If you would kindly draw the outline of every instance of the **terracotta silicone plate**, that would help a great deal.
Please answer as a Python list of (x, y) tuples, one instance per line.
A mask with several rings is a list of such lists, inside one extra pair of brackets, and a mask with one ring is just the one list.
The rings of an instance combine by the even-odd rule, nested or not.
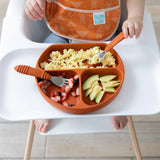
[[(106, 106), (108, 104), (117, 96), (122, 86), (124, 78), (124, 66), (122, 61), (120, 57), (117, 52), (113, 49), (110, 50), (113, 56), (116, 60), (116, 67), (99, 68), (85, 69), (72, 69), (52, 70), (45, 70), (52, 75), (57, 76), (61, 76), (63, 72), (65, 72), (66, 78), (70, 78), (74, 76), (74, 75), (78, 75), (79, 77), (79, 83), (80, 95), (75, 97), (74, 97), (70, 94), (68, 94), (68, 96), (66, 100), (68, 104), (71, 104), (75, 106), (65, 106), (56, 102), (53, 101), (50, 97), (50, 91), (60, 91), (60, 88), (56, 86), (53, 84), (49, 85), (46, 90), (46, 93), (43, 92), (39, 85), (39, 80), (40, 79), (36, 78), (36, 83), (39, 90), (44, 99), (53, 106), (65, 112), (67, 112), (77, 114), (88, 113), (99, 109)], [(82, 91), (82, 85), (85, 80), (89, 77), (96, 74), (98, 74), (100, 77), (106, 75), (112, 75), (114, 74), (118, 76), (113, 80), (118, 80), (120, 81), (120, 85), (116, 88), (116, 92), (114, 93), (105, 93), (99, 104), (97, 104), (94, 100), (92, 101), (88, 98), (90, 97), (85, 97), (85, 91)], [(73, 43), (71, 44), (54, 44), (50, 46), (42, 53), (37, 62), (36, 67), (40, 69), (40, 63), (45, 61), (48, 62), (49, 56), (52, 51), (59, 51), (62, 53), (63, 49), (68, 49), (73, 48), (71, 49), (78, 50), (82, 49), (86, 50), (96, 46), (99, 46), (103, 51), (107, 45), (106, 43)]]

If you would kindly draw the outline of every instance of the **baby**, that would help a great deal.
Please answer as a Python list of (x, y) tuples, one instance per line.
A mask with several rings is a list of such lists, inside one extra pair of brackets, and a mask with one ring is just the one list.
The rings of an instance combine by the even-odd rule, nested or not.
[[(130, 37), (131, 38), (135, 36), (137, 39), (140, 35), (142, 30), (143, 24), (143, 18), (144, 12), (145, 0), (125, 0), (126, 5), (128, 14), (127, 17), (127, 18), (124, 22), (123, 21), (122, 28), (124, 35), (125, 39), (126, 38)], [(31, 19), (36, 20), (42, 20), (45, 14), (44, 12), (45, 8), (46, 0), (27, 0), (25, 6), (25, 12)], [(115, 129), (123, 129), (126, 125), (128, 121), (126, 116), (113, 116), (112, 119), (113, 125)], [(41, 132), (47, 132), (51, 122), (51, 120), (47, 119), (43, 120), (35, 120), (35, 124), (38, 131)], [(52, 36), (51, 35), (52, 39), (56, 39), (58, 41), (60, 40), (61, 43), (68, 43), (65, 41), (67, 40), (62, 37), (58, 36), (54, 34), (54, 37)], [(53, 43), (54, 43), (54, 41), (50, 42)], [(123, 10), (120, 11), (123, 12)], [(45, 41), (48, 42), (48, 41), (49, 40)]]

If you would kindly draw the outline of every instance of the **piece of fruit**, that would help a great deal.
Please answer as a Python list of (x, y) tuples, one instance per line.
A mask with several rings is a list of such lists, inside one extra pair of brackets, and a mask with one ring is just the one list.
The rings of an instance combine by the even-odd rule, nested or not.
[(62, 91), (65, 91), (66, 86), (64, 84), (61, 88)]
[(60, 102), (61, 101), (61, 97), (59, 96), (54, 96), (56, 97), (51, 97), (51, 99), (55, 102)]
[(99, 80), (99, 75), (93, 75), (91, 76), (85, 80), (82, 86), (82, 90), (86, 90), (89, 89), (94, 82)]
[(72, 80), (71, 78), (68, 82), (69, 87), (72, 88), (73, 88), (74, 84), (73, 78)]
[(111, 80), (113, 81), (108, 82), (113, 84), (117, 83), (121, 83), (120, 82), (119, 80), (115, 81)]
[(66, 100), (67, 97), (63, 96), (61, 97), (61, 101), (62, 103), (65, 99)]
[(64, 102), (63, 100), (62, 105), (67, 106), (68, 106), (68, 104), (65, 100)]
[(79, 96), (80, 94), (79, 87), (77, 87), (76, 90), (76, 95)]
[(104, 91), (107, 92), (112, 93), (116, 92), (115, 88), (111, 87), (112, 88), (105, 88)]
[(68, 84), (65, 88), (65, 92), (68, 93), (72, 90), (71, 89), (69, 85)]
[(106, 75), (101, 77), (100, 76), (100, 81), (103, 82), (108, 82), (114, 79), (115, 77), (116, 79), (116, 75)]
[(92, 91), (95, 85), (99, 85), (98, 81), (96, 81), (92, 83), (91, 87)]
[(61, 94), (61, 102), (62, 102), (67, 99), (67, 93), (63, 92)]
[(74, 81), (74, 85), (78, 85), (79, 81), (79, 79), (75, 80)]
[(71, 94), (74, 98), (75, 97), (77, 96), (75, 91), (72, 91)]
[(103, 88), (98, 85), (96, 85), (93, 89), (93, 90), (89, 95), (89, 97), (91, 101), (94, 100), (97, 95), (102, 89)]
[(40, 87), (44, 86), (44, 81), (40, 81), (42, 82), (39, 82), (39, 87), (42, 88)]
[(92, 88), (89, 88), (85, 93), (85, 97), (86, 97), (92, 92)]
[(61, 96), (63, 96), (67, 97), (67, 93), (63, 92), (61, 92)]
[(109, 81), (111, 82), (103, 83), (102, 82), (103, 90), (106, 90), (104, 89), (109, 88), (116, 87), (120, 85), (120, 82), (115, 82)]
[(57, 92), (57, 95), (60, 96), (61, 96), (61, 92)]
[(77, 75), (76, 74), (73, 78), (73, 80), (75, 80), (79, 79), (79, 76)]
[(53, 97), (54, 96), (54, 92), (52, 90), (50, 93), (50, 97)]
[[(116, 89), (113, 87), (116, 87), (120, 85), (120, 81), (118, 80), (112, 80), (118, 76), (116, 75), (105, 75), (99, 78), (99, 76), (97, 75), (92, 75), (94, 76), (90, 76), (88, 79), (87, 78), (84, 82), (82, 86), (82, 90), (86, 90), (85, 95), (86, 98), (89, 95), (90, 100), (93, 101), (95, 98), (95, 102), (97, 103), (101, 103), (100, 102), (102, 98), (105, 93), (105, 92), (112, 93), (116, 92)], [(99, 81), (100, 79), (100, 83)], [(100, 84), (101, 81), (101, 85)], [(102, 85), (102, 87), (100, 86)], [(103, 89), (101, 88), (103, 87)]]
[(50, 94), (51, 97), (56, 96), (59, 94), (55, 91), (51, 91)]
[(95, 99), (96, 104), (97, 103), (100, 103), (101, 100), (105, 92), (106, 91), (100, 91), (97, 95)]
[(93, 84), (91, 86), (91, 88), (87, 89), (85, 94), (86, 98), (92, 91), (94, 87), (94, 86), (99, 84), (98, 81), (97, 81), (93, 82)]

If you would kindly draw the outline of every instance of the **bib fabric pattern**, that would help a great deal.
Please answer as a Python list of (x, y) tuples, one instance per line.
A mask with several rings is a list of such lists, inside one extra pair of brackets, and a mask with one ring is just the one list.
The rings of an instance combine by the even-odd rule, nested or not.
[(75, 40), (90, 41), (100, 41), (109, 39), (115, 32), (119, 24), (120, 16), (120, 0), (47, 0), (46, 2), (45, 17), (46, 22), (50, 30), (54, 33), (62, 37)]

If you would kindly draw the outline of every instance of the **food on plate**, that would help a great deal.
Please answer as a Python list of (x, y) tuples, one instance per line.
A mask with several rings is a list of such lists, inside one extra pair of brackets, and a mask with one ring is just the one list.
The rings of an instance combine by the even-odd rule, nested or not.
[(104, 92), (103, 90), (99, 92), (95, 99), (96, 104), (97, 103), (100, 103), (101, 100), (105, 92), (105, 90)]
[(100, 102), (106, 92), (111, 93), (117, 92), (115, 91), (117, 90), (113, 87), (118, 87), (120, 85), (120, 81), (118, 80), (113, 80), (118, 76), (116, 75), (106, 75), (99, 77), (99, 75), (97, 74), (95, 75), (93, 75), (87, 78), (82, 85), (82, 90), (85, 91), (85, 97), (89, 96), (89, 98), (92, 102), (95, 98), (95, 102), (97, 103), (101, 103)]
[[(92, 64), (102, 63), (102, 66), (103, 67), (107, 66), (111, 66), (115, 67), (115, 60), (112, 55), (110, 51), (109, 51), (107, 52), (106, 52), (103, 60), (101, 62), (101, 60), (98, 56), (94, 56), (89, 58), (89, 64), (91, 64), (94, 65)], [(98, 54), (104, 51), (102, 50), (99, 52), (97, 52)], [(101, 67), (101, 66), (96, 67), (98, 68)]]
[(93, 89), (93, 90), (89, 95), (90, 100), (93, 101), (102, 89), (102, 87), (98, 84), (99, 85), (95, 85)]
[[(59, 69), (63, 69), (88, 68), (93, 68), (95, 67), (91, 66), (90, 67), (83, 62), (86, 60), (87, 60), (94, 55), (103, 51), (103, 50), (99, 49), (101, 48), (97, 46), (92, 48), (91, 48), (85, 51), (82, 49), (78, 51), (77, 51), (73, 49), (64, 49), (62, 54), (58, 51), (52, 51), (52, 53), (50, 55), (50, 59), (48, 59), (49, 63), (48, 62), (44, 62), (40, 63), (40, 67), (43, 69), (48, 70)], [(105, 56), (102, 62), (101, 61), (102, 66), (97, 66), (97, 68), (101, 67), (102, 68), (109, 66), (114, 67), (116, 66), (115, 59), (112, 54), (111, 52), (106, 52)], [(91, 64), (99, 63), (99, 58), (95, 57), (96, 58), (91, 58), (89, 64), (93, 65)]]
[(115, 88), (111, 87), (112, 88), (105, 88), (104, 91), (109, 93), (113, 93), (116, 92)]
[[(116, 65), (116, 60), (112, 54), (111, 52), (106, 52), (104, 59), (100, 61), (99, 57), (93, 56), (104, 51), (98, 46), (85, 50), (81, 49), (77, 51), (74, 49), (64, 49), (62, 52), (58, 51), (52, 51), (49, 56), (50, 58), (44, 62), (40, 63), (40, 67), (45, 70), (52, 70), (59, 69), (57, 70), (66, 69), (81, 69), (94, 68), (115, 67)], [(104, 75), (100, 77), (98, 73), (93, 75), (92, 75), (85, 79), (82, 85), (82, 91), (86, 93), (83, 95), (87, 98), (88, 96), (90, 101), (95, 101), (96, 103), (100, 103), (105, 94), (110, 94), (116, 92), (116, 87), (120, 86), (120, 81), (117, 80), (116, 75)], [(73, 106), (76, 104), (70, 104), (70, 102), (75, 100), (75, 97), (79, 96), (81, 91), (79, 87), (79, 79), (78, 75), (73, 75), (75, 76), (69, 77), (70, 80), (65, 85), (58, 89), (56, 88), (57, 91), (51, 91), (49, 95), (46, 89), (47, 87), (44, 82), (39, 83), (40, 86), (44, 93), (50, 97), (53, 101), (63, 105), (66, 106)], [(63, 70), (60, 76), (65, 77), (66, 77), (67, 71), (65, 74), (65, 70)], [(96, 65), (93, 64), (98, 64)]]
[(97, 74), (98, 75), (93, 75), (86, 79), (82, 86), (82, 89), (85, 90), (90, 88), (94, 82), (99, 80), (99, 75)]
[[(67, 101), (68, 95), (71, 94), (71, 96), (75, 97), (79, 96), (80, 92), (79, 94), (79, 89), (78, 85), (79, 83), (79, 79), (78, 75), (74, 75), (73, 78), (71, 77), (66, 85), (62, 86), (60, 89), (60, 91), (56, 91), (54, 90), (50, 91), (49, 95), (46, 90), (47, 90), (47, 89), (50, 85), (54, 85), (48, 81), (44, 80), (40, 81), (39, 84), (40, 87), (45, 94), (49, 96), (52, 101), (53, 99), (53, 101), (63, 105), (66, 106), (74, 106), (73, 104), (69, 104)], [(64, 72), (62, 76), (65, 76), (65, 74)]]
[(102, 83), (103, 89), (104, 90), (107, 88), (111, 88), (116, 87), (120, 85), (120, 82), (118, 81), (108, 81), (110, 82)]
[(86, 97), (92, 92), (95, 85), (98, 85), (98, 81), (94, 81), (96, 82), (93, 82), (90, 88), (86, 90), (85, 95)]
[(117, 77), (115, 76), (117, 75), (107, 75), (100, 77), (100, 81), (103, 82), (108, 82)]

